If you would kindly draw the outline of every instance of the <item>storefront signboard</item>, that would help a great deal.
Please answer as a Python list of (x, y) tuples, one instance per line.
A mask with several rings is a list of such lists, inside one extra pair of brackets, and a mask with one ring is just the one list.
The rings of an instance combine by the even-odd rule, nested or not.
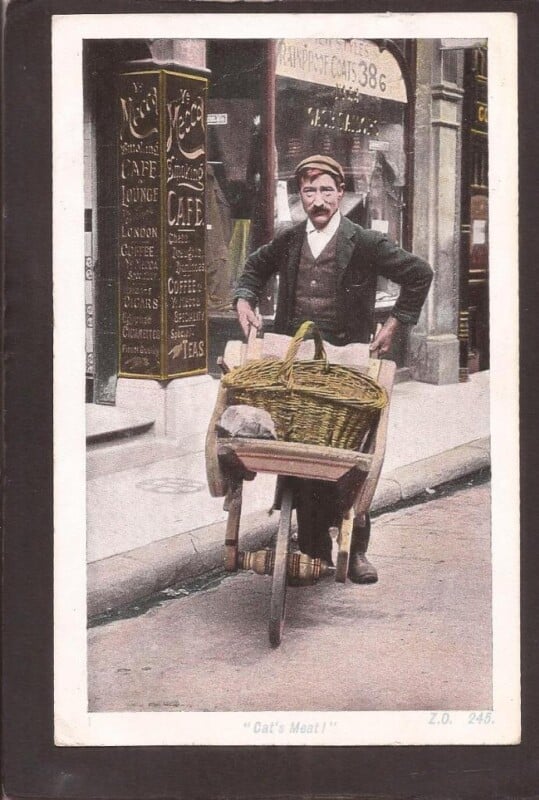
[(207, 322), (205, 256), (204, 242), (206, 154), (205, 116), (207, 77), (196, 73), (158, 69), (124, 72), (120, 77), (118, 260), (119, 264), (119, 373), (121, 377), (143, 377), (163, 380), (207, 371)]
[(376, 43), (367, 40), (351, 39), (282, 39), (277, 41), (276, 75), (361, 94), (407, 103), (406, 88), (398, 62), (389, 51), (380, 49)]

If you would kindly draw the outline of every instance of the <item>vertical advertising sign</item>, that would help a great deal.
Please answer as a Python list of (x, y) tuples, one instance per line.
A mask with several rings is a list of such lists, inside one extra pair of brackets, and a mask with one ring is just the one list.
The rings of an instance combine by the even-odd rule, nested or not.
[(206, 157), (205, 128), (205, 95), (207, 82), (202, 83), (199, 78), (175, 74), (166, 74), (166, 180), (165, 259), (167, 266), (166, 295), (166, 330), (168, 369), (170, 374), (200, 372), (206, 370), (207, 356), (206, 280), (204, 244)]
[(119, 377), (164, 379), (207, 372), (207, 323), (205, 257), (204, 246), (206, 153), (205, 121), (207, 78), (201, 75), (158, 69), (124, 73), (120, 76), (119, 177), (119, 221), (118, 232), (119, 286)]
[(120, 375), (141, 375), (156, 377), (161, 375), (161, 322), (162, 306), (160, 273), (161, 269), (160, 227), (160, 115), (157, 73), (122, 75), (119, 101), (121, 114), (119, 140), (119, 266), (120, 308), (119, 313)]

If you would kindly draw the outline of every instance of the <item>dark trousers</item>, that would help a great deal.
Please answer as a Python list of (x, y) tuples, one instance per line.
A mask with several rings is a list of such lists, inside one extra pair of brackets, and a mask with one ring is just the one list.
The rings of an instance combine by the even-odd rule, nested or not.
[[(329, 537), (329, 528), (333, 526), (340, 526), (343, 510), (336, 484), (331, 482), (303, 479), (294, 479), (294, 498), (298, 527), (298, 544), (301, 551), (312, 557), (319, 557), (331, 561), (331, 541)], [(354, 520), (353, 533), (355, 541), (353, 549), (357, 549), (365, 552), (368, 545), (370, 529), (370, 517), (367, 513), (363, 527), (359, 519)]]
[[(333, 526), (339, 526), (342, 518), (343, 504), (350, 508), (351, 501), (349, 487), (343, 486), (343, 494), (348, 498), (344, 501), (335, 483), (331, 482), (295, 478), (294, 483), (294, 497), (298, 526), (298, 543), (301, 551), (313, 557), (325, 557), (330, 560), (328, 536), (329, 528)], [(333, 345), (341, 346), (349, 342), (344, 331), (318, 325), (320, 331), (324, 340)], [(362, 551), (366, 551), (370, 530), (370, 519), (367, 513), (364, 527), (360, 526), (359, 521), (354, 521), (353, 530), (356, 542)], [(302, 320), (294, 320), (288, 333), (293, 336)]]
[(319, 556), (321, 550), (327, 549), (328, 532), (331, 526), (339, 524), (339, 517), (337, 501), (337, 491), (334, 483), (304, 479), (295, 479), (294, 496), (298, 528), (298, 543), (301, 551), (313, 557)]

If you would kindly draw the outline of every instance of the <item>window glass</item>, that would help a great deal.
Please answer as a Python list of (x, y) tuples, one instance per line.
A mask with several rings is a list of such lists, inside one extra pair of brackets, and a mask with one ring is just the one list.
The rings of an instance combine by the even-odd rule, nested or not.
[(211, 314), (231, 311), (233, 290), (248, 254), (258, 246), (260, 211), (262, 200), (261, 167), (261, 74), (263, 63), (262, 42), (247, 40), (208, 41), (207, 63), (212, 73), (209, 91), (207, 124), (208, 168), (207, 203), (206, 207), (207, 231), (208, 309)]
[[(294, 175), (294, 167), (304, 157), (316, 153), (331, 155), (339, 161), (345, 171), (345, 192), (341, 205), (341, 212), (364, 227), (383, 232), (402, 245), (403, 210), (406, 164), (404, 120), (407, 99), (404, 81), (397, 60), (390, 52), (367, 40), (294, 40), (287, 39), (276, 42), (276, 144), (277, 178), (275, 210), (276, 230), (305, 219)], [(377, 306), (392, 305), (399, 289), (388, 280), (379, 280)]]

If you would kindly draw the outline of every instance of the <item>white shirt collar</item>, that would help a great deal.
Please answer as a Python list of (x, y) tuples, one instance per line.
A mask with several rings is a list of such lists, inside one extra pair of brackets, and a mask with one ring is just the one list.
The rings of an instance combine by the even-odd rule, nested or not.
[(324, 228), (320, 229), (315, 227), (310, 219), (307, 220), (307, 225), (306, 232), (309, 234), (315, 231), (324, 235), (324, 238), (328, 240), (333, 236), (339, 226), (341, 219), (341, 214), (338, 209)]

